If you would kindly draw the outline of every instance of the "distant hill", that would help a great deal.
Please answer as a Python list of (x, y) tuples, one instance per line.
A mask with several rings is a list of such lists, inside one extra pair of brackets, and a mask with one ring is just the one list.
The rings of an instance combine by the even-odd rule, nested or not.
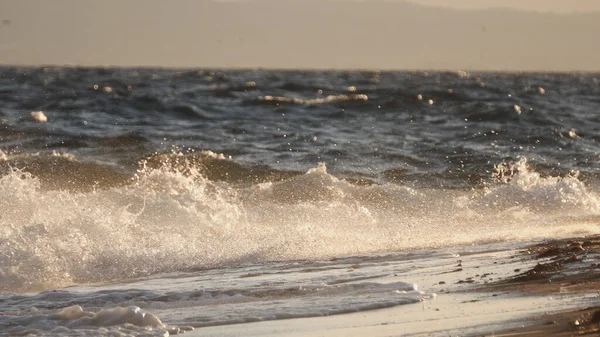
[(500, 9), (484, 10), (457, 10), (417, 5), (409, 2), (376, 0), (365, 1), (319, 0), (256, 0), (219, 2), (188, 0), (166, 1), (157, 0), (135, 1), (105, 0), (96, 2), (73, 0), (0, 0), (0, 19), (11, 22), (0, 26), (0, 64), (56, 64), (191, 67), (333, 68), (511, 70), (554, 71), (578, 70), (585, 71), (599, 71), (600, 14), (551, 14)]

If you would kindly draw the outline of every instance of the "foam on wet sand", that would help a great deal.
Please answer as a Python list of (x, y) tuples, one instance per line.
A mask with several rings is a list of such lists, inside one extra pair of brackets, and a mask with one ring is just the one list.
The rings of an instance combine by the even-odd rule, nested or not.
[[(380, 336), (445, 336), (449, 334), (487, 336), (570, 336), (574, 334), (593, 333), (599, 331), (600, 309), (597, 305), (598, 273), (597, 266), (593, 261), (597, 260), (600, 246), (600, 236), (591, 236), (579, 238), (547, 241), (535, 244), (498, 247), (490, 246), (483, 251), (467, 250), (450, 257), (456, 261), (454, 265), (439, 261), (419, 262), (420, 267), (402, 277), (406, 279), (423, 279), (424, 288), (437, 289), (438, 293), (434, 300), (426, 300), (419, 304), (342, 315), (204, 328), (193, 336), (235, 336), (242, 333), (246, 336)], [(549, 265), (561, 267), (549, 268), (540, 267)]]

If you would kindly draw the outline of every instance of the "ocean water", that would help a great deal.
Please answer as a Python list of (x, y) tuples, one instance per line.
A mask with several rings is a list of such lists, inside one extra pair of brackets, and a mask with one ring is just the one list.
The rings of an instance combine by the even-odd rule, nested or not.
[(452, 260), (464, 248), (598, 232), (600, 175), (600, 74), (335, 71), (207, 70), (43, 68), (0, 68), (0, 335), (166, 335), (214, 325), (339, 314), (430, 301), (436, 296), (428, 275), (415, 278), (410, 261)]

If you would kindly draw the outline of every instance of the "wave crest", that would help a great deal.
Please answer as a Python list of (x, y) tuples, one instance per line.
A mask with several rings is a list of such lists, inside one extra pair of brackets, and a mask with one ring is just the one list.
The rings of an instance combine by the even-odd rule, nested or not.
[(193, 155), (163, 154), (152, 156), (140, 170), (134, 182), (118, 187), (88, 191), (47, 190), (42, 187), (41, 180), (22, 170), (12, 169), (0, 179), (0, 264), (6, 267), (0, 270), (0, 291), (25, 291), (47, 289), (77, 283), (101, 282), (167, 272), (186, 271), (240, 263), (280, 260), (314, 259), (501, 240), (527, 239), (564, 234), (598, 231), (598, 197), (573, 175), (562, 177), (544, 177), (529, 169), (525, 160), (502, 165), (504, 174), (497, 173), (498, 182), (481, 189), (417, 189), (390, 183), (355, 185), (329, 174), (325, 164), (283, 179), (257, 183), (210, 179), (205, 176), (204, 165), (213, 162), (223, 165), (238, 165), (223, 156), (207, 152)]
[(600, 209), (600, 205), (597, 196), (588, 190), (584, 183), (578, 179), (579, 173), (572, 171), (562, 177), (549, 176), (545, 177), (529, 168), (527, 158), (522, 158), (515, 162), (509, 163), (504, 162), (495, 166), (495, 170), (492, 174), (493, 179), (500, 184), (487, 190), (485, 196), (479, 201), (496, 208), (520, 207), (529, 211), (561, 213), (566, 209), (575, 209), (579, 208), (583, 211), (597, 213)]

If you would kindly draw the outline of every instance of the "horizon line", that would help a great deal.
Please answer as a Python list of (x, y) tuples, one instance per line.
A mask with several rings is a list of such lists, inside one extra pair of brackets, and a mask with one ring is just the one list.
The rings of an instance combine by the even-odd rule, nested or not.
[(170, 70), (223, 70), (246, 71), (320, 71), (333, 72), (337, 71), (358, 72), (428, 72), (439, 73), (450, 72), (487, 73), (538, 73), (567, 74), (580, 73), (593, 74), (600, 73), (600, 69), (596, 70), (566, 69), (540, 70), (532, 69), (501, 69), (439, 68), (376, 68), (372, 67), (368, 68), (358, 68), (306, 67), (279, 67), (257, 66), (195, 66), (185, 65), (179, 66), (165, 65), (104, 65), (92, 64), (88, 65), (74, 64), (10, 64), (0, 63), (0, 68), (76, 68), (99, 69), (147, 69)]

